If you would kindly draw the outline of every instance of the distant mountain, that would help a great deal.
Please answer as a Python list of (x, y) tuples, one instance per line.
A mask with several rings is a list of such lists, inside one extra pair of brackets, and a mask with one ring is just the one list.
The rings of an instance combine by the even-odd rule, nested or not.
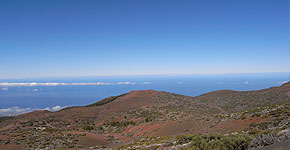
[[(186, 148), (193, 149), (194, 146), (198, 148), (193, 139), (198, 138), (207, 140), (206, 136), (200, 137), (196, 137), (200, 134), (208, 135), (212, 133), (220, 133), (220, 138), (216, 139), (228, 139), (229, 134), (225, 134), (239, 131), (242, 137), (247, 144), (245, 149), (268, 145), (284, 140), (288, 140), (290, 108), (290, 81), (280, 86), (256, 91), (240, 91), (224, 90), (207, 93), (196, 97), (191, 97), (165, 92), (149, 90), (132, 91), (123, 95), (110, 97), (90, 105), (84, 106), (66, 108), (57, 112), (41, 111), (37, 111), (0, 120), (0, 149), (73, 149), (77, 148), (84, 149), (101, 149), (108, 148), (133, 149), (151, 148), (167, 149), (172, 148), (179, 149)], [(267, 143), (261, 143), (257, 137), (266, 138), (269, 133), (277, 136)], [(285, 138), (278, 136), (278, 133), (286, 137)], [(192, 135), (192, 137), (182, 136), (180, 135)]]

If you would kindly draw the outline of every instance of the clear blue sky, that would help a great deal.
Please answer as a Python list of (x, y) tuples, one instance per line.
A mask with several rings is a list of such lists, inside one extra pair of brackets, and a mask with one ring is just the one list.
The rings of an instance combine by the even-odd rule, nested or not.
[(275, 72), (289, 72), (289, 0), (161, 0), (64, 0), (0, 0), (0, 78), (87, 76), (118, 75), (170, 74), (224, 73)]

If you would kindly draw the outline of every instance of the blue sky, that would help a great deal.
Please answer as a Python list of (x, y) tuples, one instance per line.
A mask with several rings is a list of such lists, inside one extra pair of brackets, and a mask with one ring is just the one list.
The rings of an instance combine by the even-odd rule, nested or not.
[(121, 75), (172, 74), (226, 73), (277, 72), (289, 72), (289, 0), (243, 0), (239, 1), (227, 0), (117, 0), (88, 0), (84, 1), (66, 0), (18, 0), (0, 0), (0, 78), (54, 77)]

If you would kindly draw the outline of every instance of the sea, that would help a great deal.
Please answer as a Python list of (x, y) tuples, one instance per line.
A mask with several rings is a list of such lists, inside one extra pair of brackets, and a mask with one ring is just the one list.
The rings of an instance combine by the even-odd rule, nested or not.
[(257, 90), (281, 85), (286, 82), (290, 81), (290, 76), (289, 71), (285, 73), (262, 73), (240, 74), (213, 74), (191, 75), (162, 75), (130, 76), (116, 76), (94, 77), (62, 78), (53, 78), (7, 79), (0, 79), (0, 116), (11, 116), (36, 110), (43, 110), (56, 111), (65, 107), (76, 106), (82, 106), (97, 102), (98, 101), (110, 96), (114, 96), (129, 92), (133, 90), (152, 90), (163, 91), (190, 96), (196, 96), (213, 91), (226, 89), (240, 91)]

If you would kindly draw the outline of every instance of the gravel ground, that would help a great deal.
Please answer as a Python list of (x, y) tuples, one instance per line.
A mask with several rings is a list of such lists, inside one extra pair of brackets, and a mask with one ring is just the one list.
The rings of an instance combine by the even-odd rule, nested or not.
[(285, 141), (275, 144), (265, 147), (261, 148), (251, 149), (252, 150), (290, 150), (290, 141)]

